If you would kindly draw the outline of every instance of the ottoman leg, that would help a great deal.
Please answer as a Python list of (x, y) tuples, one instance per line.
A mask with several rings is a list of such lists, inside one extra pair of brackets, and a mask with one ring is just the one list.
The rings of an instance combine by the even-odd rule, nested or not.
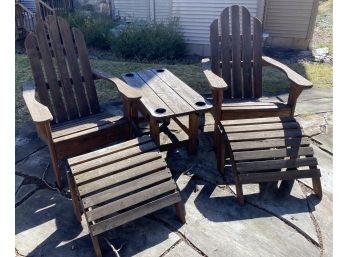
[(92, 242), (95, 253), (97, 257), (102, 257), (102, 255), (99, 243), (98, 236), (93, 236), (91, 235)]
[(322, 198), (322, 191), (321, 182), (319, 177), (314, 177), (313, 179), (312, 177), (313, 190), (318, 197), (321, 198)]
[(69, 187), (72, 200), (73, 208), (75, 216), (78, 222), (81, 223), (81, 215), (80, 206), (77, 194), (76, 185), (72, 175), (71, 171), (68, 171), (67, 174)]
[(180, 202), (176, 203), (175, 204), (176, 214), (177, 216), (184, 225), (186, 222), (186, 217), (185, 219), (186, 214), (184, 205)]
[(237, 198), (239, 202), (240, 205), (244, 205), (245, 201), (244, 203), (244, 199), (242, 185), (239, 181), (237, 182), (236, 180), (236, 188)]

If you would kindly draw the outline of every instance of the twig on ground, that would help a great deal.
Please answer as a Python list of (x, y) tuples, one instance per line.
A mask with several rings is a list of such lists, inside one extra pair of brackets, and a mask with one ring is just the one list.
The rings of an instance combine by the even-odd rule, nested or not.
[(117, 257), (120, 257), (119, 252), (121, 250), (124, 245), (124, 243), (121, 245), (119, 249), (116, 249), (107, 238), (103, 238), (111, 248)]

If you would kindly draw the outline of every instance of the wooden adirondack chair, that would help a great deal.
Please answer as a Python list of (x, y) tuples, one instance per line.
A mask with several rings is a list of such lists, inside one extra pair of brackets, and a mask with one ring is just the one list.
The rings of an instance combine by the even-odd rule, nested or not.
[[(293, 116), (295, 109), (297, 99), (303, 89), (312, 87), (312, 83), (286, 66), (275, 60), (269, 57), (262, 56), (262, 23), (257, 17), (251, 17), (247, 8), (243, 6), (234, 5), (224, 9), (221, 13), (220, 18), (213, 21), (210, 26), (211, 59), (203, 59), (202, 64), (204, 73), (210, 84), (212, 90), (214, 110), (213, 114), (215, 119), (215, 136), (217, 136), (218, 130), (218, 125), (221, 120), (267, 117), (278, 116)], [(262, 66), (270, 65), (284, 72), (290, 81), (290, 91), (287, 103), (273, 102), (266, 98), (262, 98)]]
[[(122, 137), (130, 137), (130, 121), (134, 101), (140, 97), (137, 93), (119, 79), (102, 71), (92, 71), (89, 61), (83, 34), (76, 28), (70, 29), (69, 25), (63, 18), (54, 16), (47, 16), (44, 22), (38, 18), (36, 32), (32, 32), (26, 37), (25, 44), (33, 75), (34, 81), (25, 82), (23, 88), (23, 96), (39, 135), (48, 145), (57, 185), (61, 187), (61, 176), (58, 164), (59, 160), (81, 154), (114, 141)], [(99, 105), (94, 80), (103, 79), (114, 83), (124, 100), (124, 113), (125, 117), (102, 111)]]

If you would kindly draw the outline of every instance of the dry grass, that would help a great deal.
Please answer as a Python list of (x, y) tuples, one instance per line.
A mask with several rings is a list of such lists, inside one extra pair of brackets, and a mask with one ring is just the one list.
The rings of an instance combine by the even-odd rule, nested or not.
[(333, 50), (333, 42), (332, 38), (333, 32), (332, 26), (333, 22), (333, 1), (331, 0), (321, 0), (319, 4), (318, 15), (317, 15), (315, 28), (312, 41), (312, 46), (313, 48), (317, 48), (328, 47), (329, 49), (330, 54), (332, 54)]

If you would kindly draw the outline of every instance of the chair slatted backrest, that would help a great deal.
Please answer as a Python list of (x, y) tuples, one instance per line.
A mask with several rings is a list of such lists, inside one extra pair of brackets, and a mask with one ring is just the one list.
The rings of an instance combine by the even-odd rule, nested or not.
[(40, 102), (48, 107), (54, 118), (53, 123), (57, 123), (75, 119), (93, 114), (99, 113), (100, 109), (90, 64), (88, 58), (88, 54), (83, 35), (81, 31), (75, 28), (71, 29), (68, 23), (63, 18), (51, 15), (46, 17), (45, 21), (37, 19), (36, 31), (29, 34), (24, 42), (29, 59), (36, 87), (36, 91)]
[(255, 17), (251, 17), (247, 8), (243, 6), (235, 5), (224, 9), (221, 13), (220, 18), (213, 21), (210, 26), (211, 62), (211, 69), (217, 75), (223, 78), (226, 83), (231, 86), (224, 93), (224, 97), (241, 98), (258, 98), (262, 96), (262, 24), (260, 20)]

